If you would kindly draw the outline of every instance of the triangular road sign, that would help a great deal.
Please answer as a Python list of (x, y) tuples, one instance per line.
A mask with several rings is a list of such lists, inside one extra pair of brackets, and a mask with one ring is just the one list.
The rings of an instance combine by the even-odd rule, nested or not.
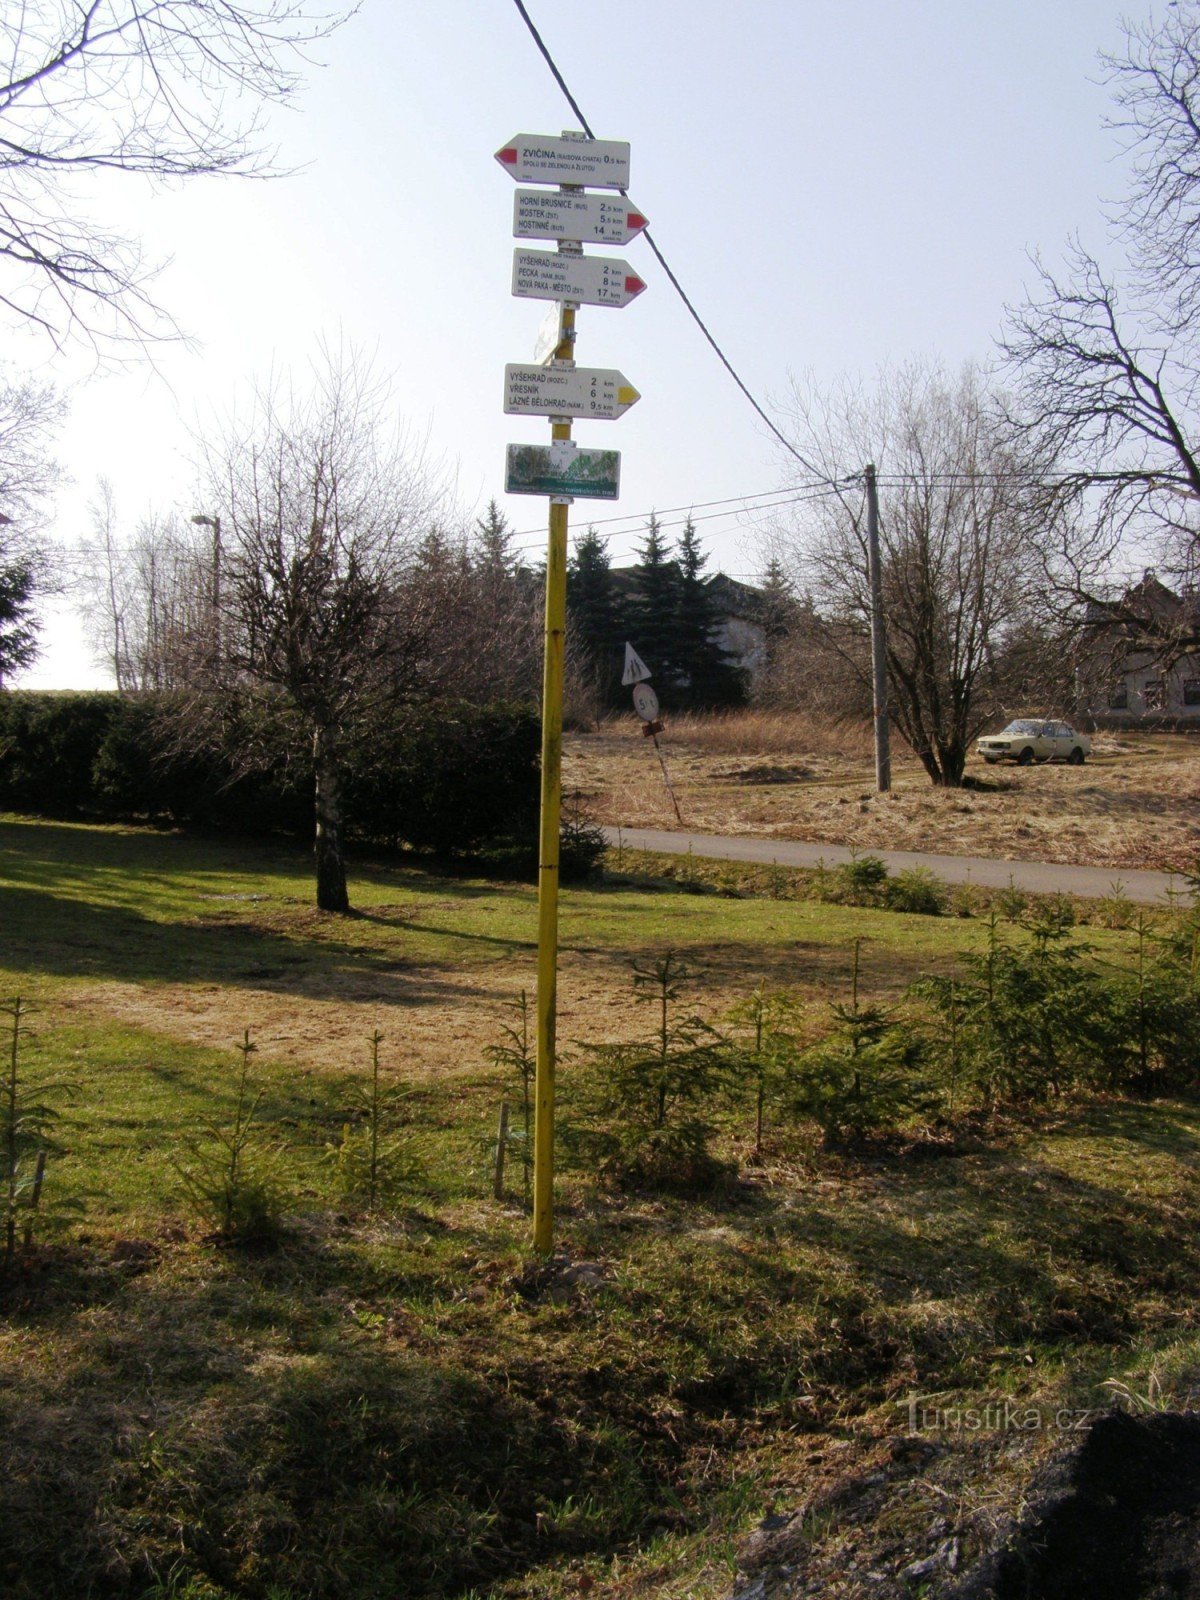
[(649, 678), (653, 675), (634, 650), (631, 644), (627, 642), (625, 646), (625, 660), (622, 685), (629, 686)]

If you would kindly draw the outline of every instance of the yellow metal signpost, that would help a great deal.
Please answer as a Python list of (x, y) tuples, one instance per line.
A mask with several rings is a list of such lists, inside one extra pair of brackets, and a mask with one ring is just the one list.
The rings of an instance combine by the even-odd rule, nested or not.
[[(562, 710), (566, 609), (566, 579), (569, 501), (555, 499), (550, 504), (546, 579), (538, 897), (539, 920), (534, 1111), (533, 1238), (535, 1250), (548, 1254), (553, 1242), (554, 1122), (556, 1044), (556, 1007), (561, 789)], [(564, 305), (560, 314), (560, 340), (555, 359), (572, 358), (575, 311)], [(571, 420), (552, 422), (552, 439), (571, 438)]]
[[(571, 439), (573, 415), (563, 415), (563, 400), (537, 393), (536, 383), (506, 389), (506, 412), (551, 416), (551, 445), (534, 476), (517, 471), (511, 446), (506, 492), (550, 494), (545, 607), (545, 640), (542, 717), (536, 1066), (534, 1104), (533, 1245), (538, 1252), (549, 1253), (554, 1239), (554, 1135), (563, 678), (565, 634), (568, 509), (575, 497), (615, 498), (620, 480), (617, 452), (579, 452)], [(576, 307), (580, 303), (623, 306), (646, 287), (624, 262), (583, 257), (582, 244), (611, 238), (611, 217), (593, 218), (589, 205), (566, 206), (574, 225), (563, 223), (563, 208), (552, 208), (547, 223), (531, 222), (528, 195), (519, 193), (513, 231), (519, 237), (540, 236), (556, 238), (558, 254), (543, 261), (540, 253), (515, 251), (513, 293), (521, 297), (557, 299), (565, 284), (580, 298), (559, 300), (558, 338), (547, 364), (565, 372), (574, 368)], [(496, 155), (517, 182), (558, 183), (561, 196), (579, 196), (585, 186), (624, 190), (628, 185), (629, 147), (621, 142), (589, 140), (586, 135), (566, 132), (561, 138), (518, 135)], [(637, 390), (621, 386), (613, 402), (580, 400), (580, 413), (611, 419), (637, 401)], [(629, 208), (622, 223), (630, 236), (645, 226), (645, 217)], [(596, 373), (587, 393), (600, 394), (602, 380), (620, 375)]]

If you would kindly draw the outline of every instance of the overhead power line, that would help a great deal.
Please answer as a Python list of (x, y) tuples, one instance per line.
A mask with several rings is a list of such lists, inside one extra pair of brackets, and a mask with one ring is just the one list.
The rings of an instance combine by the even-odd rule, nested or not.
[[(698, 517), (689, 511), (684, 515), (675, 515), (672, 519), (658, 512), (641, 514), (640, 518), (629, 520), (646, 526), (652, 513), (660, 530), (667, 531), (683, 527), (689, 519), (694, 525), (714, 520), (730, 519), (728, 529), (711, 530), (710, 533), (733, 532), (761, 527), (769, 520), (769, 516), (761, 516), (749, 521), (734, 521), (740, 513), (729, 510), (714, 511)], [(767, 504), (750, 505), (745, 508), (747, 517), (754, 513), (765, 513), (828, 498), (841, 491), (829, 487)], [(514, 533), (513, 538), (519, 540), (530, 540), (525, 544), (513, 544), (509, 547), (516, 553), (538, 550), (544, 546), (544, 537), (539, 530), (521, 530)], [(631, 535), (641, 530), (637, 525), (609, 531), (618, 537)], [(592, 519), (585, 526), (592, 527), (602, 525)]]
[[(748, 403), (778, 441), (807, 471), (814, 474), (822, 484), (832, 485), (834, 481), (807, 460), (776, 424), (749, 388), (721, 347), (690, 298), (648, 228), (643, 229), (643, 236), (677, 294), (706, 340)], [(514, 0), (515, 6), (560, 89), (588, 138), (596, 138), (591, 126), (539, 32), (522, 0)], [(628, 198), (627, 191), (621, 190), (622, 194)]]
[[(682, 526), (690, 518), (695, 524), (729, 519), (729, 531), (762, 525), (763, 518), (748, 522), (737, 519), (838, 496), (861, 475), (855, 475), (833, 483), (823, 480), (674, 506), (586, 519), (586, 526), (605, 529), (609, 537), (621, 538), (642, 531), (653, 515), (661, 529), (668, 530)], [(1050, 472), (1026, 473), (1015, 471), (987, 472), (972, 471), (933, 473), (881, 473), (876, 476), (879, 486), (893, 488), (910, 484), (928, 487), (942, 487), (966, 483), (1044, 485), (1079, 479), (1079, 473), (1063, 470)], [(533, 544), (513, 546), (516, 550), (535, 549), (544, 537), (542, 528), (513, 529), (513, 540), (532, 540)], [(1089, 481), (1097, 485), (1130, 476), (1121, 474), (1092, 474)]]
[[(816, 498), (824, 497), (833, 491), (822, 481), (820, 485), (799, 484), (782, 486), (775, 489), (741, 494), (703, 502), (690, 502), (672, 507), (657, 508), (647, 511), (586, 519), (589, 526), (610, 526), (615, 534), (623, 530), (612, 525), (622, 523), (645, 524), (652, 514), (660, 520), (682, 513), (690, 514), (723, 506), (753, 510), (768, 509), (766, 502), (777, 502), (782, 505), (807, 497), (807, 491), (817, 489)], [(514, 537), (541, 535), (544, 529), (514, 530)]]

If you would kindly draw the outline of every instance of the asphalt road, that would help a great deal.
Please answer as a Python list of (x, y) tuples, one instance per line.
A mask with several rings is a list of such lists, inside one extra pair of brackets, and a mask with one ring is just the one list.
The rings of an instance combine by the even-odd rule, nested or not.
[[(879, 856), (892, 872), (921, 865), (948, 883), (971, 883), (988, 888), (1016, 887), (1034, 893), (1061, 893), (1096, 899), (1110, 894), (1118, 881), (1125, 896), (1139, 903), (1161, 903), (1172, 885), (1178, 891), (1186, 887), (1181, 879), (1159, 871), (1118, 869), (870, 848), (857, 852)], [(853, 857), (848, 847), (792, 840), (711, 836), (675, 831), (608, 827), (604, 831), (610, 844), (654, 852), (693, 855), (725, 860), (794, 867), (834, 866)]]

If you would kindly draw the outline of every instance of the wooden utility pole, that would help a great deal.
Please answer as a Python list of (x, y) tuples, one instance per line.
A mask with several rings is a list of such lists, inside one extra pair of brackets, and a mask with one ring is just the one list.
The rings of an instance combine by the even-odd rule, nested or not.
[(875, 464), (868, 464), (864, 470), (867, 499), (867, 527), (871, 616), (871, 646), (875, 759), (877, 792), (884, 793), (891, 789), (889, 718), (887, 704), (887, 679), (886, 646), (879, 537), (879, 513)]

